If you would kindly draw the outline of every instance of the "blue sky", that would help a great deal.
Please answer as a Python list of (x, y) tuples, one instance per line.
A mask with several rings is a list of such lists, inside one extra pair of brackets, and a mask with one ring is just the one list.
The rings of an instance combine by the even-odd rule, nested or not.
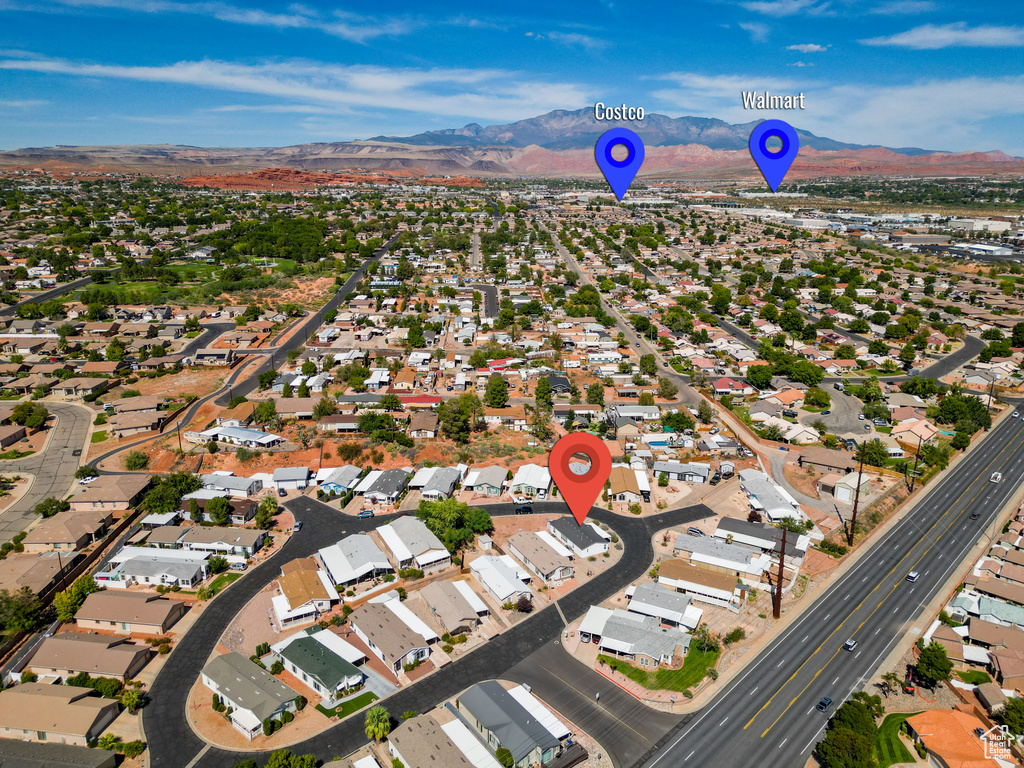
[[(562, 2), (477, 3), (297, 3), (243, 0), (0, 0), (0, 149), (61, 144), (164, 143), (210, 146), (270, 146), (416, 133), (424, 130), (513, 121), (561, 108), (624, 103), (673, 116), (694, 115), (744, 122), (764, 116), (783, 117), (803, 129), (844, 141), (949, 150), (1001, 150), (1024, 156), (1024, 32), (1017, 3), (943, 0), (729, 0)], [(806, 94), (804, 112), (773, 115), (742, 110), (739, 92), (753, 89)]]

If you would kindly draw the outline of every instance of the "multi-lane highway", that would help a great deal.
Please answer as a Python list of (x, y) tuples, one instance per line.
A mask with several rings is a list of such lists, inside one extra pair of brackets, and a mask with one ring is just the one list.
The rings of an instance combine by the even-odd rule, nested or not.
[[(677, 728), (640, 764), (647, 768), (758, 765), (802, 766), (819, 739), (829, 716), (815, 710), (817, 702), (826, 695), (836, 701), (829, 715), (852, 693), (883, 671), (877, 668), (901, 638), (923, 631), (928, 617), (919, 615), (980, 539), (994, 534), (996, 515), (1017, 490), (1024, 475), (1024, 419), (1006, 418), (926, 495), (905, 518), (863, 552), (859, 560), (839, 578), (708, 706)], [(843, 643), (852, 638), (859, 642), (854, 652), (843, 650)], [(912, 569), (921, 575), (914, 584), (905, 579)], [(989, 480), (993, 472), (1001, 472), (1004, 480), (997, 484)]]

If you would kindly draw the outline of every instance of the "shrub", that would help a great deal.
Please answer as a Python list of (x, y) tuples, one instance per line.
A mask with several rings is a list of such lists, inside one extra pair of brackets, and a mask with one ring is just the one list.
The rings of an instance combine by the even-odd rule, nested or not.
[(745, 632), (742, 628), (738, 627), (727, 634), (724, 639), (725, 644), (728, 645), (741, 641), (745, 638)]
[(123, 744), (120, 750), (123, 755), (127, 758), (139, 757), (145, 749), (145, 744), (140, 740), (135, 740)]
[(38, 681), (38, 675), (30, 671), (24, 671), (21, 673), (20, 680), (21, 683), (34, 683)]
[(126, 456), (124, 464), (127, 471), (139, 471), (143, 470), (148, 466), (149, 458), (147, 454), (139, 450), (133, 450)]
[(284, 672), (284, 668), (282, 662), (278, 660), (272, 663), (270, 671), (272, 675), (278, 675)]
[(283, 724), (289, 723), (295, 718), (291, 711), (286, 711), (282, 713), (281, 719)]
[(220, 697), (216, 692), (212, 696), (212, 706), (215, 711), (219, 711), (221, 703)]
[(262, 729), (265, 736), (269, 736), (273, 733), (274, 729), (273, 722), (269, 719), (264, 719), (262, 725)]
[(502, 747), (496, 751), (495, 756), (499, 763), (506, 768), (511, 768), (514, 764), (514, 759), (512, 753), (506, 748)]
[(295, 697), (294, 702), (295, 707), (297, 711), (302, 711), (306, 704), (306, 699), (300, 695)]

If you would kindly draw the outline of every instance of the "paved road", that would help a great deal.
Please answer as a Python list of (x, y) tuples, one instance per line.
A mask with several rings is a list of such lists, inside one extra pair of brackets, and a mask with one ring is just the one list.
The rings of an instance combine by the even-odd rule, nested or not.
[(484, 311), (485, 317), (496, 318), (499, 312), (498, 306), (497, 289), (495, 285), (479, 283), (477, 284), (471, 284), (470, 287), (481, 292), (484, 298)]
[[(616, 321), (616, 328), (624, 334), (629, 344), (640, 354), (653, 354), (661, 367), (657, 375), (669, 379), (679, 387), (677, 402), (697, 406), (701, 400), (700, 394), (690, 386), (689, 377), (678, 373), (669, 366), (660, 348), (649, 340), (640, 336), (618, 311), (614, 306), (603, 300), (606, 310)], [(581, 267), (575, 258), (561, 243), (557, 236), (557, 231), (553, 231), (552, 236), (557, 252), (571, 270), (578, 275), (582, 283), (596, 287), (594, 283)]]
[(0, 316), (5, 316), (14, 314), (19, 306), (31, 303), (39, 304), (67, 293), (89, 286), (92, 282), (92, 278), (87, 277), (80, 278), (28, 296), (24, 299), (0, 310)]
[(64, 497), (74, 482), (74, 475), (79, 465), (92, 417), (92, 413), (84, 407), (68, 403), (46, 402), (46, 406), (56, 418), (50, 429), (49, 441), (44, 452), (21, 459), (0, 462), (0, 474), (32, 474), (34, 478), (33, 484), (24, 496), (0, 514), (0, 541), (7, 541), (27, 527), (35, 517), (33, 510), (36, 504), (51, 496)]
[[(312, 499), (303, 496), (285, 503), (304, 527), (278, 553), (249, 572), (208, 607), (177, 646), (155, 680), (151, 692), (152, 703), (143, 710), (143, 722), (153, 768), (181, 768), (206, 746), (185, 724), (182, 716), (189, 690), (229, 622), (258, 591), (279, 575), (281, 564), (294, 558), (311, 555), (318, 549), (349, 534), (367, 531), (395, 518), (394, 514), (362, 520), (348, 517)], [(486, 645), (431, 675), (428, 682), (402, 689), (384, 703), (393, 714), (411, 710), (423, 712), (480, 680), (508, 675), (523, 660), (560, 637), (564, 624), (556, 608), (549, 606), (491, 640)], [(697, 505), (642, 519), (621, 517), (595, 508), (590, 516), (613, 527), (625, 548), (618, 564), (559, 600), (559, 606), (570, 621), (634, 581), (649, 568), (654, 555), (650, 537), (659, 529), (691, 523), (713, 514), (707, 506)], [(292, 748), (299, 753), (310, 752), (325, 760), (351, 752), (366, 743), (361, 717), (354, 717)], [(647, 749), (658, 733), (656, 717), (648, 730), (617, 732), (610, 740), (611, 755), (621, 754), (624, 761), (615, 763), (624, 767)], [(638, 720), (632, 701), (611, 695), (594, 717)], [(231, 767), (240, 759), (237, 753), (212, 748), (197, 762), (199, 766)], [(540, 502), (533, 505), (536, 513), (566, 512), (563, 502)], [(488, 505), (491, 515), (513, 514), (515, 504)], [(610, 733), (592, 733), (603, 743)], [(546, 686), (557, 686), (557, 680), (542, 682)], [(668, 724), (662, 721), (660, 733), (667, 731)], [(573, 701), (571, 707), (582, 707), (581, 701)]]
[[(833, 582), (815, 602), (707, 707), (664, 742), (642, 765), (646, 768), (672, 768), (676, 766), (803, 765), (819, 738), (828, 718), (814, 710), (822, 696), (830, 696), (837, 706), (879, 672), (878, 666), (902, 637), (924, 631), (926, 618), (918, 615), (979, 539), (994, 533), (993, 523), (1001, 507), (1014, 494), (1024, 474), (1024, 419), (1006, 419), (996, 427), (886, 535), (877, 541), (845, 575)], [(844, 651), (841, 646), (850, 637), (860, 643), (853, 653)], [(910, 570), (919, 570), (921, 579), (912, 584), (904, 579)], [(988, 478), (993, 471), (1003, 472), (1004, 483), (991, 483)], [(973, 521), (968, 517), (976, 510), (981, 517)]]
[(861, 421), (858, 417), (863, 407), (863, 403), (851, 394), (840, 392), (831, 387), (827, 389), (831, 397), (831, 402), (828, 414), (816, 413), (805, 413), (797, 420), (804, 425), (811, 426), (817, 421), (823, 421), (831, 433), (842, 436), (852, 436), (860, 442), (865, 433), (863, 427), (871, 422)]

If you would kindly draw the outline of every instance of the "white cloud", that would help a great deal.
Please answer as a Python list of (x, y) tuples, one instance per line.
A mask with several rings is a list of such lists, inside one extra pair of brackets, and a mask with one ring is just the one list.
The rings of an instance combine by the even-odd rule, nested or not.
[[(801, 77), (787, 78), (735, 75), (707, 75), (675, 72), (662, 77), (674, 86), (651, 93), (663, 104), (651, 106), (651, 111), (722, 118), (732, 123), (744, 123), (761, 116), (779, 117), (820, 136), (857, 144), (881, 144), (892, 147), (914, 146), (950, 151), (1002, 149), (1016, 155), (1024, 155), (1024, 143), (1020, 131), (1006, 132), (1005, 123), (1009, 120), (1019, 125), (1024, 116), (1024, 77), (970, 77), (883, 84), (860, 82), (847, 84)], [(804, 92), (807, 109), (752, 113), (742, 108), (741, 94), (745, 90), (767, 90), (779, 95)]]
[(0, 108), (24, 110), (31, 110), (50, 103), (46, 100), (16, 100), (0, 99)]
[(829, 2), (819, 2), (819, 0), (756, 0), (751, 2), (745, 2), (741, 4), (747, 10), (768, 15), (779, 17), (801, 14), (820, 15), (828, 12)]
[(366, 66), (342, 66), (307, 60), (291, 60), (254, 65), (212, 60), (184, 61), (162, 66), (140, 66), (77, 62), (64, 59), (35, 57), (0, 59), (0, 70), (26, 71), (54, 75), (186, 85), (209, 89), (273, 97), (285, 102), (314, 103), (339, 109), (372, 108), (489, 120), (516, 119), (557, 109), (592, 103), (595, 94), (583, 86), (509, 70), (442, 68), (421, 69)]
[(814, 65), (813, 63), (809, 63), (801, 61), (797, 61), (790, 64), (790, 66), (801, 68), (808, 67), (813, 67)]
[(1024, 26), (1002, 26), (988, 25), (969, 27), (963, 21), (943, 25), (926, 24), (894, 35), (860, 40), (863, 44), (875, 46), (891, 46), (922, 50), (952, 47), (1017, 47), (1024, 46)]
[(580, 33), (566, 33), (553, 31), (548, 33), (547, 37), (554, 41), (567, 45), (574, 46), (578, 46), (590, 50), (599, 50), (605, 48), (609, 45), (608, 41), (603, 40), (592, 36)]
[(913, 15), (931, 12), (937, 10), (937, 4), (929, 0), (894, 0), (869, 9), (869, 13), (885, 15)]
[(750, 22), (746, 23), (738, 23), (739, 27), (750, 34), (752, 40), (759, 42), (764, 41), (768, 36), (770, 32), (770, 28), (766, 25), (758, 22)]
[(796, 51), (806, 53), (822, 52), (827, 50), (828, 46), (823, 46), (818, 44), (808, 43), (806, 44), (798, 44), (787, 46), (786, 50)]
[(423, 22), (410, 19), (388, 19), (357, 15), (346, 11), (337, 10), (325, 15), (305, 5), (292, 4), (281, 12), (239, 6), (217, 0), (209, 0), (191, 3), (174, 0), (53, 0), (45, 4), (12, 0), (0, 0), (0, 10), (9, 10), (54, 13), (65, 13), (69, 11), (98, 11), (109, 10), (151, 14), (186, 14), (204, 16), (228, 23), (284, 29), (310, 29), (353, 42), (362, 43), (377, 37), (404, 35), (423, 25)]

